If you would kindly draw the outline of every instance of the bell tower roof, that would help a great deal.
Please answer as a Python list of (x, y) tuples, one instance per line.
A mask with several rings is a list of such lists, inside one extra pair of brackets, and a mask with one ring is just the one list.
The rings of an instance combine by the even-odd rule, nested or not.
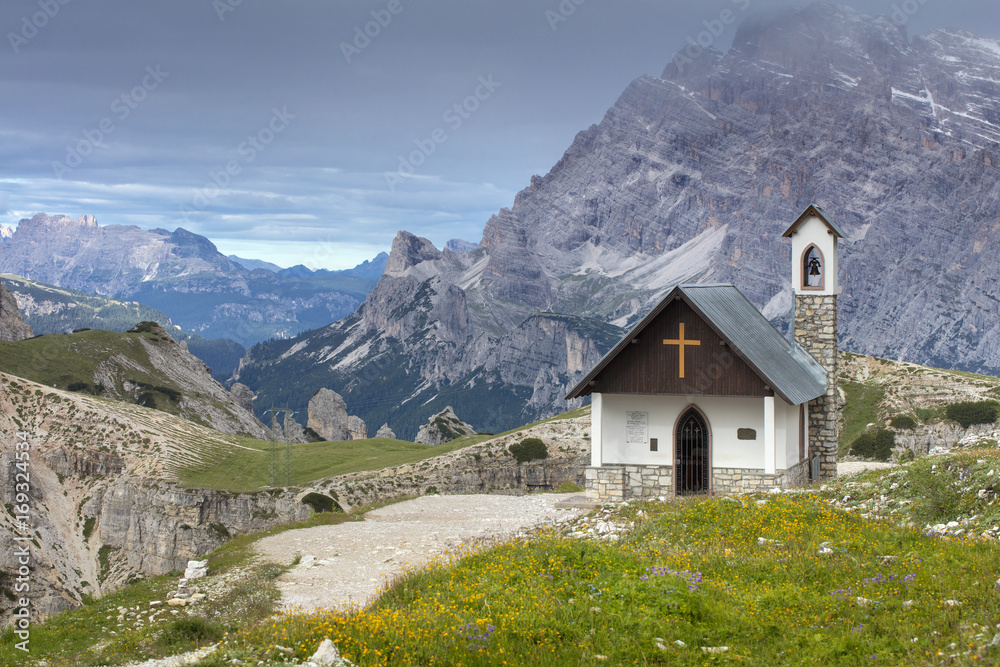
[(844, 238), (845, 233), (836, 223), (832, 221), (822, 209), (814, 204), (810, 204), (806, 209), (790, 227), (781, 235), (786, 238), (791, 237), (802, 223), (811, 217), (815, 217), (825, 224), (829, 231), (838, 238)]

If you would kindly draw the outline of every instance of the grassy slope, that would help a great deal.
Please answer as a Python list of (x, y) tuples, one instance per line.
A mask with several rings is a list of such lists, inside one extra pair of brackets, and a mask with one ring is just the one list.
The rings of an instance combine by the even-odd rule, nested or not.
[[(121, 355), (132, 361), (134, 368), (127, 372), (127, 380), (176, 391), (182, 389), (153, 368), (139, 337), (155, 343), (166, 340), (156, 333), (121, 333), (94, 330), (70, 334), (52, 334), (15, 342), (0, 342), (0, 371), (64, 390), (74, 383), (86, 383), (90, 392), (94, 391), (93, 378), (100, 364), (111, 357)], [(165, 393), (152, 390), (151, 395), (156, 408), (172, 414), (180, 414), (178, 404)], [(118, 395), (124, 395), (120, 382), (114, 389)]]
[[(356, 472), (376, 470), (423, 460), (477, 444), (497, 436), (487, 435), (470, 435), (436, 446), (431, 446), (397, 440), (374, 438), (359, 441), (310, 443), (291, 445), (293, 474), (292, 485), (301, 485), (323, 478)], [(244, 448), (215, 446), (205, 457), (206, 463), (180, 470), (180, 483), (186, 487), (222, 489), (236, 492), (262, 489), (267, 485), (272, 443), (258, 440), (243, 439), (239, 442)], [(590, 408), (581, 408), (543, 421), (577, 417)], [(277, 444), (279, 460), (284, 460), (284, 444)], [(535, 424), (529, 424), (507, 432), (512, 433), (529, 428)]]

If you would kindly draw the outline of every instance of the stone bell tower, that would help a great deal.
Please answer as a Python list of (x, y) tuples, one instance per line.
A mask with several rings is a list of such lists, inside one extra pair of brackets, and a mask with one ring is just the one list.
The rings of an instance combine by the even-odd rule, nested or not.
[(810, 205), (782, 235), (792, 240), (792, 269), (791, 273), (794, 308), (794, 336), (796, 341), (827, 370), (827, 389), (826, 394), (808, 403), (808, 434), (810, 457), (820, 456), (819, 479), (825, 480), (836, 476), (839, 430), (837, 400), (837, 346), (838, 242), (845, 234), (818, 206)]

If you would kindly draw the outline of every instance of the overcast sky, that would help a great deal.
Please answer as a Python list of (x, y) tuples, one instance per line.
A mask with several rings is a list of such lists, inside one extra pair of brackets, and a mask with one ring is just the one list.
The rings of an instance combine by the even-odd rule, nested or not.
[[(658, 76), (673, 54), (728, 9), (738, 16), (788, 3), (768, 0), (441, 0), (4, 0), (0, 8), (0, 92), (0, 222), (9, 224), (38, 213), (96, 216), (101, 224), (134, 224), (144, 228), (184, 228), (209, 237), (224, 253), (312, 267), (346, 268), (387, 249), (400, 228), (429, 238), (439, 247), (451, 237), (479, 241), (485, 222), (536, 174), (546, 174), (581, 130), (598, 121), (632, 79), (644, 74)], [(997, 0), (857, 0), (847, 3), (864, 12), (889, 14), (908, 6), (907, 28), (911, 36), (938, 27), (961, 27), (992, 38), (1000, 36)], [(727, 50), (736, 27), (730, 24), (714, 43)]]

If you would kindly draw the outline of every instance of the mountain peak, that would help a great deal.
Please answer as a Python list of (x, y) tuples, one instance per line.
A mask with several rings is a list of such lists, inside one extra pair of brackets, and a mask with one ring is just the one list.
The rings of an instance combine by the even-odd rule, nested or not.
[(19, 222), (19, 226), (26, 223), (32, 226), (56, 226), (64, 228), (74, 227), (99, 229), (95, 216), (81, 215), (80, 218), (74, 220), (68, 216), (61, 214), (53, 216), (49, 216), (43, 212), (35, 215), (29, 219), (23, 219)]
[(385, 275), (401, 275), (408, 269), (425, 261), (440, 259), (441, 251), (437, 250), (433, 243), (426, 238), (418, 237), (406, 231), (400, 231), (394, 240), (389, 257), (386, 264)]

